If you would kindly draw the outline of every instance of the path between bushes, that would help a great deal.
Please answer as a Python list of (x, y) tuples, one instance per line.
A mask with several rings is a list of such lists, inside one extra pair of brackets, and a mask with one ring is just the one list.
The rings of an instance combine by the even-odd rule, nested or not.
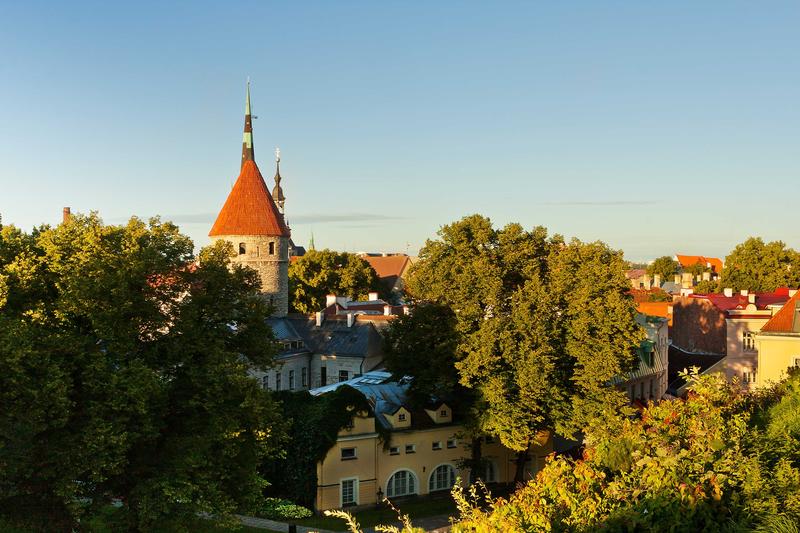
[[(450, 524), (449, 515), (440, 515), (421, 518), (412, 521), (414, 526), (422, 528), (431, 533), (446, 533), (450, 531)], [(236, 515), (242, 524), (246, 526), (261, 529), (265, 529), (284, 533), (288, 533), (290, 524), (282, 522), (266, 519), (241, 515)], [(313, 532), (322, 533), (341, 533), (328, 530), (297, 525), (297, 533), (309, 533)], [(363, 529), (364, 533), (375, 533), (374, 527)], [(400, 522), (396, 522), (388, 525), (400, 525)]]

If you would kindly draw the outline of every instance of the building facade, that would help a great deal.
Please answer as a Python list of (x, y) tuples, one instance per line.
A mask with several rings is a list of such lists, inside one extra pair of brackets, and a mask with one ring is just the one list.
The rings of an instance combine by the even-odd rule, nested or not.
[[(323, 394), (345, 384), (354, 388), (365, 396), (371, 407), (370, 411), (357, 413), (351, 426), (340, 431), (336, 443), (317, 466), (317, 484), (315, 506), (317, 510), (356, 506), (375, 505), (384, 496), (392, 499), (448, 492), (458, 479), (467, 480), (470, 472), (460, 466), (471, 454), (463, 435), (463, 428), (453, 417), (452, 409), (444, 402), (436, 402), (415, 411), (406, 404), (405, 393), (408, 384), (394, 381), (387, 372), (371, 372), (342, 384), (331, 385), (310, 391), (316, 395)], [(488, 484), (513, 482), (516, 454), (492, 438), (481, 445), (485, 466), (478, 476)], [(552, 437), (544, 432), (529, 452), (530, 459), (526, 467), (530, 478), (544, 466), (545, 458), (553, 449)]]

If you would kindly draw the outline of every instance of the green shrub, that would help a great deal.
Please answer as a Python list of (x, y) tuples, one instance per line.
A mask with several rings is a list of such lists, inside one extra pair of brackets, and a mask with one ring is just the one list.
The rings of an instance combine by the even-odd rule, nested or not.
[(288, 500), (279, 498), (266, 498), (260, 508), (257, 514), (262, 517), (277, 520), (288, 520), (308, 518), (313, 515), (312, 511), (305, 507), (295, 504)]

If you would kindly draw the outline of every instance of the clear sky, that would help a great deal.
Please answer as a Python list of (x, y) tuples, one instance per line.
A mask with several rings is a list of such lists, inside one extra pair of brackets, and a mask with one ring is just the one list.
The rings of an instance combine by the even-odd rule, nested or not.
[(200, 247), (237, 174), (241, 148), (245, 79), (251, 76), (256, 160), (270, 182), (274, 147), (280, 146), (288, 216), (296, 243), (306, 245), (313, 230), (318, 248), (415, 252), (442, 225), (478, 211), (500, 224), (515, 221), (586, 240), (603, 239), (635, 261), (678, 252), (721, 256), (751, 234), (800, 246), (800, 2), (757, 2), (749, 1), (705, 2), (263, 2), (0, 2), (0, 212), (4, 222), (24, 227), (59, 221), (62, 205), (81, 212), (97, 210), (108, 223), (159, 214), (176, 222)]

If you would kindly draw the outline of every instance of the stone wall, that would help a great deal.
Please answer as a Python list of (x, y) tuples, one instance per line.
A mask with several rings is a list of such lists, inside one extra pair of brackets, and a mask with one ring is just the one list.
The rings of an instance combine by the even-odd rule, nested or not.
[(232, 243), (235, 255), (232, 260), (252, 268), (258, 272), (261, 279), (262, 291), (275, 308), (274, 317), (285, 317), (288, 312), (288, 258), (289, 246), (288, 239), (280, 236), (234, 236), (217, 236), (214, 240), (221, 239)]

